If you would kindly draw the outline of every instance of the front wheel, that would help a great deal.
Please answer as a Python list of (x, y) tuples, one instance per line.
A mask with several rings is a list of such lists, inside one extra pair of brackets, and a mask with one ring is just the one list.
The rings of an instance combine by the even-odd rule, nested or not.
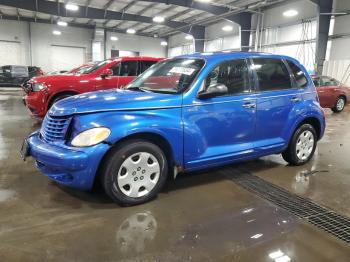
[(52, 106), (52, 105), (59, 101), (69, 97), (73, 95), (71, 94), (61, 94), (63, 95), (59, 95), (50, 102), (49, 107), (50, 109)]
[(334, 113), (338, 113), (342, 111), (343, 111), (344, 107), (345, 107), (346, 101), (344, 97), (338, 97), (338, 99), (337, 99), (335, 107), (332, 108), (332, 110)]
[(313, 157), (317, 144), (317, 137), (316, 132), (313, 126), (309, 124), (304, 124), (297, 129), (294, 134), (287, 149), (282, 153), (282, 157), (283, 157), (285, 161), (292, 165), (302, 165), (306, 163)]
[(167, 178), (168, 172), (168, 166), (166, 157), (162, 150), (156, 145), (147, 141), (135, 140), (120, 145), (108, 154), (102, 165), (101, 180), (104, 189), (107, 195), (113, 200), (119, 204), (129, 206), (143, 203), (155, 198), (157, 194), (163, 186)]

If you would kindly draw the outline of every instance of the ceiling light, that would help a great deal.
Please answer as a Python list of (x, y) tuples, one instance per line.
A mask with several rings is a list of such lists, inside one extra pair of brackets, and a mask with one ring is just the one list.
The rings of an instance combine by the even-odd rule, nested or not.
[(136, 30), (131, 28), (129, 28), (129, 30), (128, 28), (126, 32), (129, 34), (135, 34), (136, 32)]
[(212, 0), (195, 0), (198, 2), (208, 3)]
[(115, 36), (111, 36), (110, 39), (113, 41), (117, 41), (118, 39), (119, 38)]
[(61, 35), (61, 31), (55, 30), (52, 32), (54, 35)]
[(283, 16), (288, 17), (292, 17), (297, 15), (298, 13), (299, 12), (293, 9), (289, 9), (291, 10), (286, 10), (288, 11), (283, 12)]
[(79, 6), (75, 4), (66, 4), (65, 7), (67, 10), (73, 11), (77, 11), (79, 8)]
[(191, 35), (186, 35), (185, 38), (187, 40), (193, 40), (193, 36)]
[(153, 36), (154, 38), (158, 38), (159, 36), (156, 32)]
[(233, 27), (229, 25), (222, 27), (222, 30), (228, 32), (233, 30)]
[(57, 25), (62, 26), (66, 26), (69, 24), (67, 22), (63, 21), (59, 21), (58, 20)]
[(159, 44), (162, 46), (167, 46), (169, 44), (165, 41), (163, 41)]
[(164, 22), (165, 18), (161, 16), (156, 16), (153, 18), (153, 22), (160, 23)]

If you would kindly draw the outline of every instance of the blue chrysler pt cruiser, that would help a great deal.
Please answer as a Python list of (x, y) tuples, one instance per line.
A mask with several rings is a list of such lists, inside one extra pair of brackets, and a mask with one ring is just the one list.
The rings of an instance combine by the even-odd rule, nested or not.
[(325, 118), (319, 103), (313, 82), (303, 66), (290, 57), (259, 53), (241, 52), (220, 52), (188, 55), (166, 60), (155, 65), (145, 72), (123, 90), (111, 90), (82, 94), (59, 101), (50, 109), (43, 122), (41, 129), (24, 140), (22, 153), (25, 157), (30, 155), (35, 159), (37, 168), (50, 178), (62, 184), (86, 190), (91, 189), (95, 181), (99, 180), (107, 194), (116, 202), (123, 205), (130, 205), (142, 203), (154, 198), (161, 189), (170, 174), (174, 176), (179, 172), (197, 170), (263, 156), (282, 153), (283, 158), (291, 165), (301, 165), (309, 161), (314, 154), (317, 142), (323, 135), (325, 127)]

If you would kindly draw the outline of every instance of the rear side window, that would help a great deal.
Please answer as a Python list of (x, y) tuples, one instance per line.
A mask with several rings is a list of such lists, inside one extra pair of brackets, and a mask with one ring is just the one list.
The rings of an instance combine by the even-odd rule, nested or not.
[(226, 61), (216, 66), (208, 75), (205, 82), (205, 89), (212, 85), (221, 84), (225, 85), (228, 89), (228, 94), (232, 95), (245, 93), (250, 91), (249, 78), (249, 70), (246, 61), (242, 59), (236, 60)]
[(339, 84), (340, 83), (336, 80), (332, 78), (332, 79), (328, 77), (322, 77), (322, 84), (320, 85), (325, 86), (338, 86)]
[(291, 70), (296, 81), (298, 87), (302, 88), (307, 86), (308, 85), (308, 81), (306, 77), (305, 76), (304, 72), (296, 65), (292, 62), (287, 60), (287, 63)]
[(121, 62), (120, 76), (137, 76), (137, 73), (138, 65), (137, 61), (123, 61), (125, 62)]
[(281, 90), (288, 89), (292, 88), (290, 76), (288, 71), (285, 65), (282, 60), (278, 59), (264, 58), (256, 58), (252, 60), (254, 64), (253, 68), (256, 72), (258, 80), (259, 86), (260, 91), (264, 91)]
[(156, 63), (158, 62), (156, 61), (140, 61), (140, 73), (142, 73), (148, 69), (150, 67)]
[(12, 66), (12, 73), (14, 77), (28, 77), (28, 68), (23, 66)]

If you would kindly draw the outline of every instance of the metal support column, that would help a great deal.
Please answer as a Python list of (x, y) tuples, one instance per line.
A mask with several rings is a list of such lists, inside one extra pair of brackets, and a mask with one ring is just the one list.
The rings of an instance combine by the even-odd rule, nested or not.
[(250, 13), (238, 13), (240, 14), (235, 14), (231, 16), (226, 17), (226, 19), (231, 21), (240, 25), (241, 47), (241, 50), (244, 51), (249, 51), (249, 46), (251, 31), (252, 30), (251, 26), (251, 22), (252, 14)]
[(317, 74), (322, 74), (327, 48), (328, 39), (329, 33), (331, 15), (322, 15), (322, 13), (326, 13), (330, 14), (332, 12), (332, 8), (333, 0), (323, 0), (317, 2), (318, 8), (318, 18), (317, 31), (316, 36), (317, 34), (316, 43), (316, 70)]
[(189, 33), (194, 37), (195, 51), (196, 52), (204, 52), (205, 34), (205, 27), (203, 26), (193, 26), (190, 32)]

